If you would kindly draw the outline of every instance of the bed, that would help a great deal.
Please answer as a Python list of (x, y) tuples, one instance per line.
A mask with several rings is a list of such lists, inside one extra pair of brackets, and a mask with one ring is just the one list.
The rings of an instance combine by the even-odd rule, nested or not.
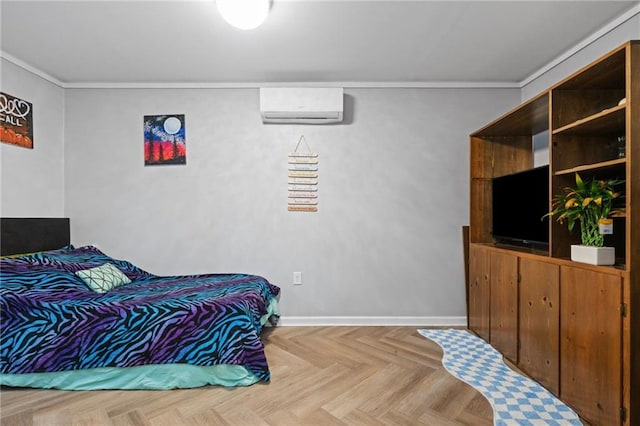
[(113, 258), (94, 246), (75, 247), (69, 243), (69, 219), (15, 219), (1, 218), (0, 299), (0, 385), (75, 390), (102, 389), (159, 389), (188, 388), (208, 385), (243, 386), (270, 381), (270, 374), (260, 334), (266, 323), (278, 318), (277, 298), (280, 290), (262, 277), (245, 274), (210, 274), (171, 276), (156, 276), (125, 260)]

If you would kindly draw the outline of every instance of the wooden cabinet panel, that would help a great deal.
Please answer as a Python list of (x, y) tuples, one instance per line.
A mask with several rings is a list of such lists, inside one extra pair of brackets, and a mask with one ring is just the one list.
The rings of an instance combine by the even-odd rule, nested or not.
[(489, 253), (484, 248), (471, 244), (469, 252), (469, 277), (468, 300), (468, 328), (476, 333), (485, 340), (489, 341), (489, 306), (490, 301), (489, 284)]
[(622, 325), (620, 309), (622, 298), (622, 278), (618, 275), (605, 273), (569, 266), (561, 266), (560, 274), (561, 302), (562, 307), (560, 319), (561, 323), (561, 398), (575, 409), (581, 416), (594, 425), (612, 425), (620, 423), (620, 409), (622, 405)]
[(559, 265), (527, 258), (521, 258), (520, 263), (519, 314), (519, 367), (530, 376), (556, 395), (559, 395), (559, 337), (560, 315)]
[(499, 252), (490, 252), (490, 272), (489, 276), (490, 286), (490, 342), (495, 348), (512, 361), (517, 362), (518, 347), (518, 282), (518, 256)]
[[(470, 242), (475, 243), (490, 243), (494, 241), (491, 233), (492, 225), (492, 218), (490, 214), (485, 214), (480, 210), (476, 210), (470, 214)], [(472, 179), (470, 183), (471, 187), (471, 200), (472, 205), (491, 205), (492, 199), (491, 184), (491, 180), (487, 179)]]

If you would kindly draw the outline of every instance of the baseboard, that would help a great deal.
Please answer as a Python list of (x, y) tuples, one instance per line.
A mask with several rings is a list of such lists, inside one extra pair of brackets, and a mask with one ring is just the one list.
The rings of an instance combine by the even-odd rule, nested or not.
[(279, 320), (277, 326), (415, 326), (419, 327), (448, 326), (466, 326), (468, 319), (464, 316), (422, 317), (418, 316), (390, 317), (370, 317), (348, 316), (315, 317), (301, 316), (282, 316)]

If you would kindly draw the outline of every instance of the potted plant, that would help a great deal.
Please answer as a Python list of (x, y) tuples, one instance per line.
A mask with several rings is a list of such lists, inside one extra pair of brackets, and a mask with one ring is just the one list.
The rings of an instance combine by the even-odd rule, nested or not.
[(569, 232), (573, 230), (576, 222), (580, 222), (581, 239), (582, 245), (571, 245), (571, 259), (577, 261), (600, 265), (613, 265), (615, 261), (615, 249), (611, 247), (604, 247), (604, 234), (612, 232), (612, 222), (610, 217), (617, 214), (624, 213), (624, 208), (616, 208), (613, 201), (621, 196), (614, 188), (625, 181), (616, 179), (604, 180), (593, 179), (585, 183), (577, 172), (575, 178), (576, 187), (567, 187), (563, 189), (563, 194), (555, 195), (551, 211), (546, 216), (555, 217), (558, 222), (562, 224), (566, 221)]

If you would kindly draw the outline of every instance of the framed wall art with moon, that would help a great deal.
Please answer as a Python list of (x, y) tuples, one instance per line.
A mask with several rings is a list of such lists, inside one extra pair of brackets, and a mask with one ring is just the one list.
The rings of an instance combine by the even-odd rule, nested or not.
[(186, 147), (185, 114), (174, 114), (172, 115), (152, 115), (144, 116), (144, 150), (145, 166), (156, 165), (186, 165)]

